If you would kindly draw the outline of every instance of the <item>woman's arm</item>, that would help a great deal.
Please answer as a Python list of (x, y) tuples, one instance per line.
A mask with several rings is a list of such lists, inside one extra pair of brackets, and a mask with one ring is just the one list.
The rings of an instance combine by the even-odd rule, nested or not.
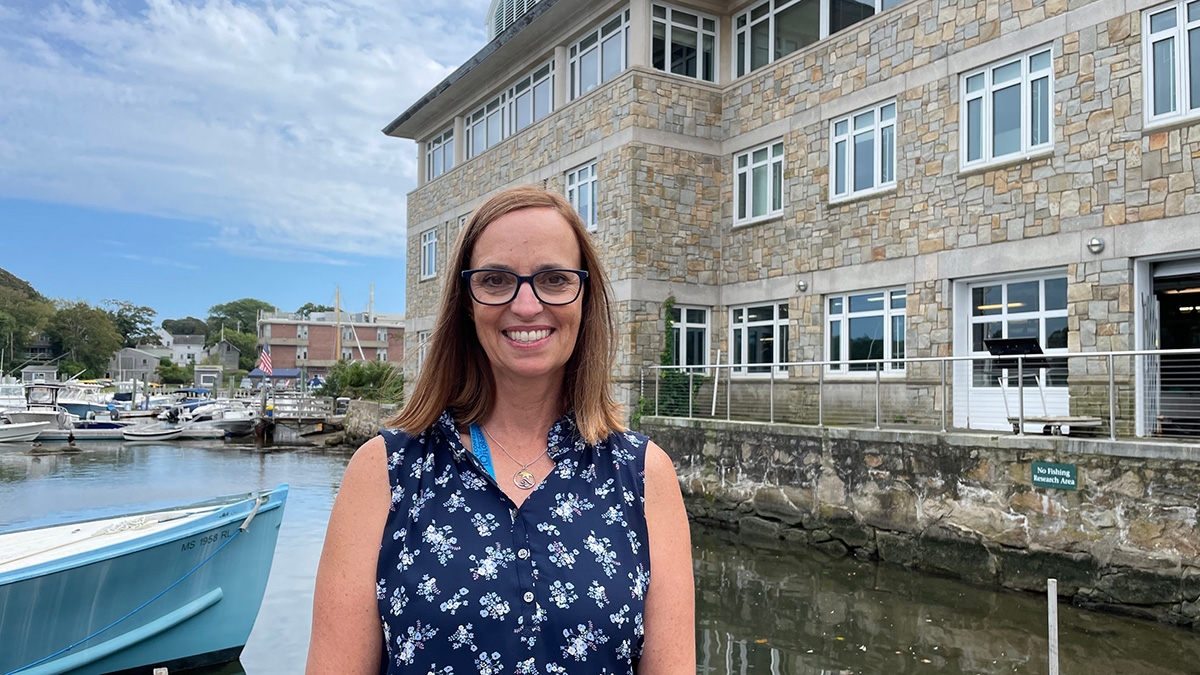
[(332, 510), (317, 575), (313, 607), (313, 619), (306, 671), (307, 675), (341, 674), (350, 675), (378, 675), (383, 647), (381, 621), (376, 599), (376, 573), (379, 551), (390, 503), (390, 493), (384, 439), (377, 436), (360, 447), (349, 463)]
[(674, 467), (670, 459), (660, 447), (651, 442), (646, 451), (645, 502), (651, 564), (651, 573), (644, 618), (645, 644), (637, 675), (690, 674), (696, 673), (694, 587), (689, 525)]

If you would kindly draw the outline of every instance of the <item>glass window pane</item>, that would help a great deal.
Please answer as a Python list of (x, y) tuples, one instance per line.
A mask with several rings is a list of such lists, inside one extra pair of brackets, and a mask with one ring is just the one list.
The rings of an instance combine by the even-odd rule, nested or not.
[(715, 57), (715, 38), (711, 35), (705, 35), (703, 38), (703, 48), (701, 57), (702, 65), (701, 79), (710, 82), (716, 82)]
[(579, 191), (579, 212), (583, 219), (586, 225), (590, 228), (594, 225), (593, 208), (591, 201), (591, 192), (588, 184), (584, 184)]
[(1020, 99), (1021, 101), (1020, 85), (1014, 85), (993, 92), (992, 116), (993, 120), (993, 149), (992, 156), (997, 157), (1021, 151), (1020, 127), (1021, 123)]
[(800, 0), (775, 15), (775, 43), (774, 58), (778, 59), (817, 41), (820, 36), (820, 0)]
[(708, 32), (716, 33), (716, 22), (711, 19), (703, 19), (703, 29)]
[(549, 78), (535, 85), (533, 92), (533, 121), (539, 120), (549, 114), (551, 105), (551, 84)]
[(977, 287), (972, 289), (972, 316), (983, 316), (1000, 314), (1002, 309), (1002, 286), (998, 285)]
[(698, 27), (699, 20), (697, 15), (678, 10), (673, 10), (671, 20), (676, 23), (682, 24), (693, 27)]
[[(774, 359), (774, 326), (754, 326), (747, 328), (748, 354), (747, 364), (771, 364)], [(755, 368), (751, 367), (749, 372), (769, 372), (769, 368), (763, 367)]]
[(667, 9), (660, 5), (653, 5), (652, 7), (653, 17), (658, 18), (665, 19), (667, 16)]
[(874, 0), (830, 0), (830, 35), (874, 15)]
[(782, 208), (782, 179), (783, 171), (781, 162), (774, 162), (772, 165), (772, 212), (779, 212)]
[(520, 130), (532, 123), (532, 93), (526, 92), (517, 97), (515, 104), (515, 129)]
[(706, 310), (700, 309), (687, 309), (687, 318), (689, 323), (697, 323), (702, 324), (706, 322)]
[(903, 291), (893, 291), (891, 294), (891, 309), (906, 309), (906, 293)]
[[(781, 325), (777, 327), (776, 358), (777, 362), (782, 363), (788, 362), (788, 342), (789, 334), (787, 325)], [(780, 370), (786, 370), (781, 368)]]
[[(842, 358), (841, 351), (841, 321), (830, 321), (829, 340), (829, 360), (833, 361), (837, 361)], [(832, 369), (840, 369), (840, 366), (832, 366)]]
[(737, 174), (737, 196), (738, 210), (737, 219), (745, 219), (747, 216), (749, 196), (747, 190), (747, 172), (742, 172)]
[(1039, 337), (1040, 323), (1037, 319), (1027, 319), (1029, 320), (1011, 321), (1008, 324), (1008, 338), (1027, 338), (1031, 337), (1035, 338)]
[(968, 102), (966, 139), (967, 147), (967, 161), (974, 161), (982, 158), (982, 142), (983, 138), (982, 121), (982, 99), (977, 98)]
[(861, 130), (874, 124), (874, 111), (869, 111), (855, 116), (853, 121), (855, 130)]
[(788, 318), (788, 303), (782, 303), (777, 306), (777, 318), (782, 320)]
[(856, 295), (849, 296), (849, 311), (853, 313), (862, 312), (880, 311), (884, 309), (884, 295), (882, 292)]
[(432, 153), (433, 163), (432, 170), (432, 174), (434, 177), (439, 176), (444, 172), (443, 163), (443, 156), (439, 148)]
[[(893, 358), (903, 358), (906, 356), (905, 347), (905, 316), (893, 316), (891, 330), (891, 352), (889, 356)], [(899, 362), (892, 364), (894, 368), (904, 368), (904, 362)]]
[(980, 91), (984, 85), (984, 76), (982, 73), (969, 77), (966, 81), (967, 93), (974, 93)]
[(1200, 108), (1200, 29), (1192, 29), (1188, 33), (1189, 79), (1189, 109)]
[(1051, 141), (1049, 119), (1050, 107), (1049, 84), (1049, 78), (1040, 78), (1031, 83), (1030, 117), (1031, 121), (1030, 138), (1030, 146), (1037, 146)]
[(487, 146), (491, 147), (500, 141), (502, 136), (502, 117), (498, 111), (488, 116), (487, 121)]
[(848, 120), (839, 120), (835, 125), (835, 135), (844, 135), (848, 133)]
[(757, 20), (767, 15), (770, 10), (770, 2), (765, 2), (760, 5), (752, 9), (750, 13), (750, 20), (753, 21)]
[(738, 168), (745, 168), (748, 164), (748, 160), (749, 156), (747, 153), (742, 155), (738, 156)]
[(1067, 281), (1065, 277), (1048, 279), (1044, 282), (1045, 288), (1045, 308), (1048, 310), (1057, 310), (1066, 309), (1067, 305)]
[(829, 298), (829, 312), (833, 315), (838, 315), (842, 314), (843, 308), (843, 300), (841, 297)]
[(622, 62), (623, 50), (621, 34), (617, 33), (611, 37), (607, 38), (602, 45), (603, 57), (603, 66), (602, 81), (608, 81), (614, 77), (622, 71)]
[(686, 346), (687, 351), (685, 364), (689, 365), (704, 365), (706, 352), (705, 338), (705, 330), (701, 328), (688, 328)]
[(846, 159), (846, 141), (838, 141), (835, 145), (835, 163), (834, 168), (835, 194), (845, 194), (846, 190), (846, 176), (847, 172)]
[(746, 64), (746, 32), (739, 32), (737, 36), (737, 45), (736, 49), (737, 57), (737, 63), (736, 76), (739, 77), (747, 73)]
[(753, 192), (752, 201), (752, 216), (755, 217), (766, 215), (768, 207), (768, 189), (770, 184), (767, 177), (768, 167), (764, 165), (752, 168), (752, 185)]
[(992, 69), (992, 79), (993, 85), (1000, 85), (1010, 81), (1019, 79), (1021, 75), (1021, 63), (1018, 61)]
[(765, 148), (753, 151), (752, 160), (755, 163), (764, 162), (768, 157), (768, 150), (769, 149)]
[(744, 323), (743, 316), (743, 310), (739, 308), (733, 310), (733, 323)]
[(666, 71), (666, 27), (663, 23), (654, 22), (652, 32), (652, 67), (658, 70)]
[(889, 183), (895, 180), (894, 171), (895, 163), (894, 148), (895, 144), (894, 133), (894, 126), (886, 126), (881, 129), (880, 136), (880, 183)]
[(1173, 28), (1177, 25), (1176, 18), (1176, 13), (1174, 8), (1151, 16), (1150, 21), (1150, 30), (1153, 33)]
[(772, 146), (772, 157), (781, 157), (783, 153), (783, 143), (777, 143)]
[(1030, 72), (1036, 72), (1047, 69), (1051, 66), (1052, 61), (1051, 52), (1049, 50), (1032, 55), (1030, 58)]
[[(883, 358), (884, 320), (882, 316), (851, 317), (848, 322), (849, 360), (854, 361)], [(874, 365), (856, 368), (852, 365), (851, 370), (874, 369)]]
[(895, 104), (889, 104), (881, 108), (880, 117), (881, 121), (886, 121), (894, 119), (895, 115)]
[(676, 27), (671, 32), (671, 73), (691, 77), (697, 77), (698, 35), (695, 31)]
[(1174, 86), (1175, 82), (1174, 39), (1170, 38), (1153, 43), (1152, 47), (1153, 57), (1153, 81), (1154, 115), (1160, 115), (1176, 111), (1176, 102)]
[(604, 25), (601, 30), (601, 36), (607, 37), (615, 31), (621, 26), (622, 19), (621, 15), (613, 18), (610, 22)]
[(599, 83), (599, 50), (592, 50), (581, 57), (579, 62), (580, 70), (580, 94), (585, 93), (595, 88)]
[(1200, 20), (1200, 2), (1190, 2), (1187, 6), (1187, 19), (1188, 23)]
[(487, 149), (486, 140), (487, 142), (483, 119), (481, 120), (472, 127), (472, 155), (478, 155)]
[(746, 309), (747, 322), (774, 321), (774, 308), (769, 305), (766, 306), (762, 306), (750, 307)]
[(769, 21), (764, 21), (757, 24), (752, 25), (750, 29), (750, 70), (754, 70), (766, 65), (771, 61)]
[(1048, 349), (1067, 349), (1067, 332), (1068, 321), (1066, 317), (1053, 317), (1045, 320), (1047, 334), (1045, 348)]
[(680, 332), (677, 327), (672, 329), (672, 333), (671, 337), (672, 343), (671, 365), (681, 365), (681, 355)]
[(743, 342), (742, 335), (743, 331), (740, 329), (735, 329), (733, 332), (733, 363), (740, 364), (746, 364), (743, 355)]
[(855, 135), (854, 140), (854, 190), (856, 191), (874, 188), (874, 141), (872, 132), (866, 132)]
[(972, 329), (972, 352), (984, 352), (988, 351), (984, 340), (999, 339), (1003, 337), (1003, 323), (999, 322), (989, 322), (973, 324)]
[(1008, 300), (1007, 307), (1009, 313), (1033, 312), (1040, 310), (1039, 293), (1039, 281), (1031, 281), (1030, 282), (1012, 283), (1008, 285)]
[(449, 139), (442, 148), (445, 156), (444, 163), (445, 170), (450, 170), (454, 165), (454, 139)]

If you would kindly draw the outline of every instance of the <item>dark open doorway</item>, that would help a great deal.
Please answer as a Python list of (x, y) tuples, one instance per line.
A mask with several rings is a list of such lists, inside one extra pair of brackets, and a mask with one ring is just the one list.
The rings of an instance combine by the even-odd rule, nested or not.
[[(1158, 347), (1163, 350), (1200, 348), (1200, 273), (1187, 275), (1158, 277), (1154, 278), (1154, 293), (1158, 303), (1159, 336)], [(1175, 355), (1163, 354), (1160, 363), (1160, 414), (1162, 418), (1162, 433), (1170, 435), (1200, 435), (1200, 355)]]

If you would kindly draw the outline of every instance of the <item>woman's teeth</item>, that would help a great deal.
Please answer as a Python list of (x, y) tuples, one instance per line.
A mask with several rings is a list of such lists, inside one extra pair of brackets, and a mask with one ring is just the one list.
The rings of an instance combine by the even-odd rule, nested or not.
[(514, 341), (524, 343), (530, 343), (548, 337), (551, 331), (547, 329), (542, 330), (526, 331), (505, 331), (507, 337)]

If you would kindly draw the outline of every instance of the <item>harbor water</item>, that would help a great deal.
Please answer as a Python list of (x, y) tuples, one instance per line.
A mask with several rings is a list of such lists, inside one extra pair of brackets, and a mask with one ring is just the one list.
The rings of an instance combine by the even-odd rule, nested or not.
[[(774, 550), (745, 546), (722, 532), (693, 531), (696, 580), (698, 673), (766, 673), (786, 675), (960, 673), (1049, 673), (1045, 597), (993, 591), (886, 565), (828, 558), (812, 550)], [(23, 444), (0, 444), (0, 528), (55, 523), (189, 501), (288, 483), (291, 488), (268, 587), (258, 619), (239, 663), (208, 671), (202, 675), (292, 675), (303, 672), (309, 634), (314, 577), (330, 509), (350, 451), (307, 448), (261, 448), (217, 442), (185, 443), (89, 443), (72, 452)], [(1060, 606), (1060, 670), (1063, 674), (1200, 675), (1200, 635), (1167, 626)]]

